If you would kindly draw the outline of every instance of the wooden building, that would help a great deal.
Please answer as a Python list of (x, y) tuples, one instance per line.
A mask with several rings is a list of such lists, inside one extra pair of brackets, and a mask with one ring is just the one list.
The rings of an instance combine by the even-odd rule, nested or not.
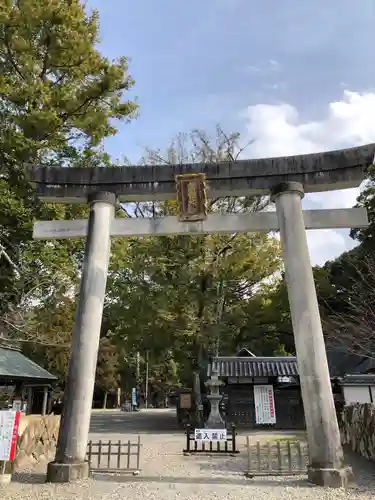
[[(224, 383), (222, 390), (225, 410), (225, 418), (228, 423), (233, 423), (240, 428), (246, 428), (271, 427), (277, 429), (303, 429), (305, 425), (303, 405), (300, 389), (299, 375), (296, 357), (258, 357), (246, 349), (242, 349), (236, 356), (212, 358), (208, 366), (208, 377), (215, 372)], [(327, 355), (331, 378), (333, 394), (337, 413), (340, 417), (343, 406), (349, 404), (375, 401), (375, 360), (351, 353), (344, 348), (327, 348)], [(267, 419), (273, 423), (265, 423), (257, 415), (260, 406), (264, 406), (259, 400), (259, 394), (263, 391), (271, 401), (273, 417)], [(268, 401), (268, 415), (270, 410)]]
[(344, 403), (345, 405), (369, 403), (373, 404), (375, 401), (375, 376), (372, 372), (371, 374), (353, 374), (344, 376), (339, 382), (340, 386), (342, 387)]
[[(295, 357), (257, 357), (244, 348), (236, 356), (228, 357), (217, 357), (212, 359), (208, 369), (208, 376), (215, 372), (225, 384), (222, 389), (225, 403), (226, 419), (229, 424), (233, 423), (239, 428), (271, 427), (278, 429), (303, 429), (305, 426), (303, 406), (300, 389), (297, 361)], [(260, 413), (264, 413), (264, 407), (270, 418), (261, 417)]]
[(47, 414), (49, 407), (49, 398), (51, 391), (58, 378), (22, 354), (19, 348), (3, 341), (0, 345), (0, 409), (8, 409), (13, 407), (23, 411), (28, 414)]

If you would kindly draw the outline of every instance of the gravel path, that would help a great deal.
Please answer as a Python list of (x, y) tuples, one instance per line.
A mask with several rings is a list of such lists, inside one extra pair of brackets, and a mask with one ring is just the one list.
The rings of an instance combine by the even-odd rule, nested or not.
[[(356, 457), (352, 461), (358, 485), (347, 490), (324, 489), (312, 486), (303, 478), (267, 478), (247, 479), (242, 475), (246, 467), (246, 458), (244, 452), (235, 457), (212, 457), (194, 456), (184, 457), (181, 452), (184, 443), (182, 434), (173, 429), (174, 421), (173, 413), (161, 410), (148, 411), (133, 415), (111, 412), (93, 414), (91, 439), (116, 440), (135, 440), (136, 435), (140, 434), (143, 447), (141, 461), (142, 471), (140, 476), (94, 474), (94, 479), (67, 485), (44, 484), (45, 467), (41, 466), (32, 473), (19, 474), (12, 484), (0, 490), (0, 498), (6, 500), (42, 500), (55, 498), (61, 500), (114, 500), (128, 498), (136, 500), (170, 500), (175, 499), (198, 500), (243, 500), (253, 499), (282, 500), (348, 499), (369, 500), (375, 498), (375, 468), (365, 460)], [(245, 437), (240, 435), (238, 440), (240, 451), (244, 451)], [(258, 434), (256, 440), (268, 439), (270, 437)], [(158, 434), (154, 434), (156, 429), (160, 430)]]

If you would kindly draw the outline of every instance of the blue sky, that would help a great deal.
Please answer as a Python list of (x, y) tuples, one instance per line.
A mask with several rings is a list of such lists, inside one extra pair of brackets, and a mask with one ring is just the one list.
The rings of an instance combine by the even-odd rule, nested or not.
[[(144, 146), (164, 148), (175, 134), (197, 128), (211, 131), (218, 122), (228, 132), (237, 131), (259, 141), (249, 155), (291, 154), (353, 145), (375, 139), (375, 125), (368, 126), (370, 110), (375, 112), (375, 52), (374, 48), (375, 2), (370, 0), (192, 0), (188, 2), (140, 0), (129, 2), (122, 0), (89, 0), (88, 5), (99, 9), (101, 24), (101, 52), (112, 59), (124, 55), (131, 58), (130, 71), (136, 82), (133, 92), (140, 102), (140, 117), (130, 124), (120, 126), (120, 133), (106, 142), (106, 149), (115, 157), (127, 156), (136, 162)], [(318, 196), (306, 202), (312, 206), (324, 206), (324, 198)], [(351, 205), (357, 193), (350, 192), (345, 205)], [(343, 202), (340, 195), (336, 202)]]

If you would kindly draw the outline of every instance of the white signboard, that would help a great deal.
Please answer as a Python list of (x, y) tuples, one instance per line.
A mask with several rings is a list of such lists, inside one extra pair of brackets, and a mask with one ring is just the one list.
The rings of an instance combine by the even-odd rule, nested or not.
[(276, 424), (276, 417), (274, 400), (273, 385), (254, 385), (254, 398), (255, 410), (256, 424)]
[(133, 406), (137, 406), (137, 392), (136, 388), (132, 388), (132, 404)]
[(226, 441), (227, 439), (227, 430), (225, 429), (195, 429), (195, 441), (203, 441), (207, 442), (214, 441)]
[(12, 461), (15, 456), (18, 434), (18, 430), (20, 418), (20, 413), (16, 411), (0, 411), (0, 461)]

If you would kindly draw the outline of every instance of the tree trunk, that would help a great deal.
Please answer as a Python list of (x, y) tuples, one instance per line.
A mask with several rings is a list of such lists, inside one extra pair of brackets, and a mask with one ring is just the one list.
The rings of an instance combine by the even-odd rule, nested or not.
[(198, 298), (198, 313), (197, 311), (198, 326), (194, 343), (195, 357), (196, 365), (193, 374), (193, 388), (195, 407), (195, 424), (200, 427), (204, 426), (203, 413), (203, 409), (201, 389), (201, 373), (203, 365), (203, 349), (204, 327), (205, 299), (206, 299), (205, 295), (208, 288), (211, 276), (204, 273), (201, 277), (200, 288)]
[(109, 392), (105, 391), (104, 396), (103, 405), (103, 409), (106, 409), (107, 405), (107, 401), (108, 393)]
[(198, 428), (202, 427), (203, 423), (203, 419), (202, 415), (203, 413), (201, 409), (202, 407), (202, 397), (201, 392), (200, 375), (199, 371), (195, 371), (193, 374), (193, 390), (194, 394), (195, 412), (194, 418), (195, 422), (195, 426), (200, 427)]

